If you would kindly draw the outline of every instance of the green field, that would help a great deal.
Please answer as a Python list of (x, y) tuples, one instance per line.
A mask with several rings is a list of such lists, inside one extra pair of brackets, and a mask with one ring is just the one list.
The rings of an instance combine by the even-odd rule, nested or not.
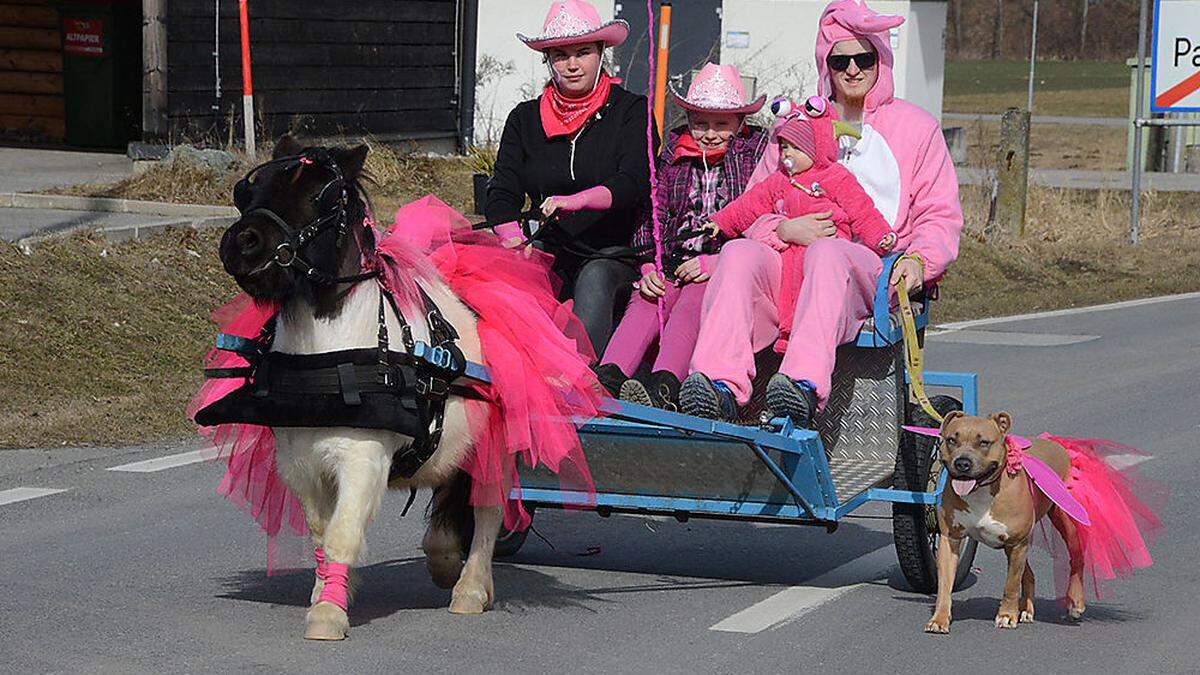
[[(1048, 115), (1123, 117), (1127, 114), (1130, 76), (1128, 67), (1119, 62), (1079, 61), (1040, 61), (1035, 66), (1034, 113)], [(1028, 78), (1028, 61), (963, 60), (946, 62), (944, 110), (948, 112), (998, 113), (1008, 106), (1025, 107)]]

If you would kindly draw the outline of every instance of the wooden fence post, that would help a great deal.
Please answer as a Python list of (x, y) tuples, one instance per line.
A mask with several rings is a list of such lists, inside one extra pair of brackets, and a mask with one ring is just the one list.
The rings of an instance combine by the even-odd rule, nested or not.
[(1000, 132), (1000, 142), (997, 150), (994, 201), (994, 208), (985, 233), (989, 238), (1002, 231), (1019, 237), (1024, 235), (1028, 189), (1030, 112), (1013, 107), (1006, 110), (1002, 117)]
[(167, 63), (166, 0), (143, 0), (143, 115), (142, 122), (143, 140), (164, 140), (168, 134), (167, 99)]

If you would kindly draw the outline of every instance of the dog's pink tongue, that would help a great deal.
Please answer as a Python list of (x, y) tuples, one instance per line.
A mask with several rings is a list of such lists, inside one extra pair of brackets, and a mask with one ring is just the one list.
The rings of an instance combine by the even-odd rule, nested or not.
[(977, 482), (976, 480), (960, 480), (956, 479), (951, 481), (953, 489), (957, 495), (961, 497), (966, 495), (972, 491), (975, 487)]

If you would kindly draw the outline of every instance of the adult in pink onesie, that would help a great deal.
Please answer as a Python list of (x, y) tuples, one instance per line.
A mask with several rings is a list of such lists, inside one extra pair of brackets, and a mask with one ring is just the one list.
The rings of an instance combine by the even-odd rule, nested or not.
[[(804, 426), (828, 398), (837, 345), (851, 341), (871, 314), (874, 289), (882, 267), (881, 259), (867, 247), (832, 236), (835, 228), (815, 214), (790, 220), (778, 215), (762, 216), (745, 238), (729, 242), (723, 248), (705, 296), (700, 333), (680, 399), (685, 412), (728, 418), (735, 416), (724, 399), (730, 394), (739, 406), (750, 400), (755, 354), (779, 339), (778, 296), (781, 290), (781, 252), (789, 246), (777, 233), (804, 231), (810, 239), (789, 339), (775, 346), (785, 357), (768, 390), (768, 405), (775, 409), (771, 389), (778, 383), (802, 390), (813, 405), (783, 411)], [(962, 220), (955, 172), (937, 120), (919, 107), (894, 97), (893, 59), (888, 32), (903, 23), (902, 17), (877, 14), (862, 2), (838, 0), (827, 5), (819, 24), (816, 52), (820, 94), (832, 98), (842, 121), (861, 124), (861, 140), (843, 137), (839, 161), (851, 170), (899, 237), (896, 248), (916, 257), (899, 263), (894, 278), (907, 271), (911, 291), (919, 289), (913, 278), (928, 282), (940, 277), (957, 256)], [(829, 63), (831, 54), (854, 55), (874, 52), (877, 62), (863, 69), (855, 59), (844, 70), (834, 72)], [(750, 186), (777, 171), (778, 145), (771, 143), (751, 180)], [(855, 88), (874, 77), (874, 84), (856, 99)]]

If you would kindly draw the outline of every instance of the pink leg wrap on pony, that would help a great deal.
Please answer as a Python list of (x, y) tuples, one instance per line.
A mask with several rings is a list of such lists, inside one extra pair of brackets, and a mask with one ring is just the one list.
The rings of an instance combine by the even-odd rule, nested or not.
[[(317, 602), (326, 602), (334, 604), (343, 610), (347, 611), (348, 579), (349, 568), (346, 564), (329, 561), (323, 563), (324, 569), (323, 578), (325, 582)], [(318, 562), (318, 575), (320, 575), (322, 563)]]

